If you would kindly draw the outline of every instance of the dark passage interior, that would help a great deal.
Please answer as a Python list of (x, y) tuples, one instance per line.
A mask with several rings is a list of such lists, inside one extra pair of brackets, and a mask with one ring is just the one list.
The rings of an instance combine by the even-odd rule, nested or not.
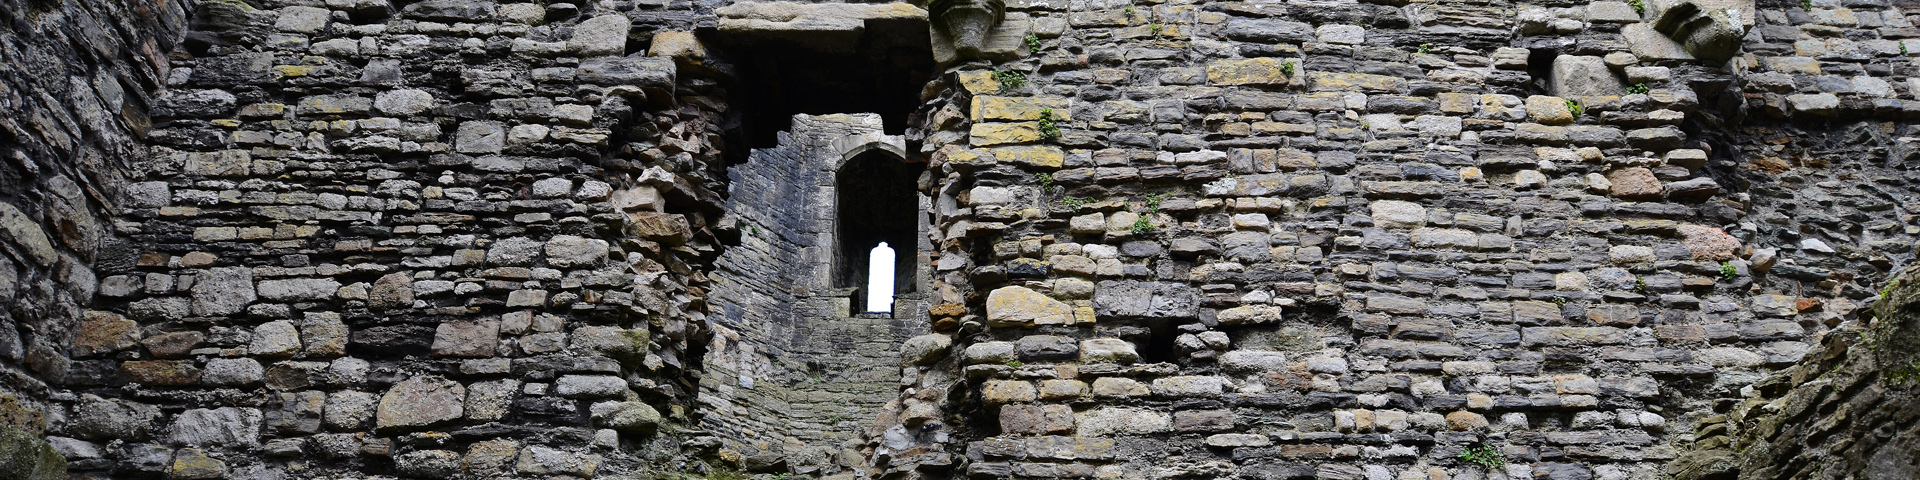
[(864, 298), (870, 250), (882, 241), (895, 251), (895, 294), (913, 292), (914, 261), (918, 244), (918, 224), (916, 216), (920, 210), (919, 194), (914, 187), (924, 165), (911, 163), (879, 150), (872, 150), (861, 154), (845, 163), (836, 173), (837, 237), (839, 241), (835, 249), (834, 276), (837, 287), (861, 287), (860, 298)]

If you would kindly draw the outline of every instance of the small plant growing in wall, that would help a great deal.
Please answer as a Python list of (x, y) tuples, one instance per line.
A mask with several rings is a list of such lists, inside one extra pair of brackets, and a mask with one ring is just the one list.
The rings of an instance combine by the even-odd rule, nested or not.
[(1285, 76), (1291, 78), (1294, 74), (1296, 69), (1295, 64), (1292, 60), (1282, 62), (1280, 68), (1280, 72)]
[(1634, 85), (1629, 87), (1626, 91), (1630, 94), (1646, 94), (1650, 92), (1650, 87), (1645, 83), (1637, 83)]
[(1035, 176), (1036, 181), (1041, 185), (1043, 191), (1050, 194), (1054, 190), (1055, 184), (1053, 177), (1048, 173), (1036, 173)]
[(1645, 8), (1645, 4), (1643, 0), (1631, 0), (1629, 4), (1634, 10), (1638, 14), (1644, 14)]
[(1802, 0), (1801, 5), (1804, 10), (1811, 11), (1813, 8), (1813, 4), (1811, 0)]
[(1424, 43), (1419, 45), (1418, 45), (1416, 53), (1423, 54), (1427, 54), (1431, 53), (1434, 44), (1428, 43)]
[(1129, 230), (1134, 234), (1144, 234), (1152, 232), (1154, 228), (1150, 222), (1152, 215), (1157, 213), (1163, 200), (1166, 198), (1167, 194), (1150, 194), (1146, 196), (1145, 205), (1146, 211), (1138, 216)]
[(1163, 25), (1157, 22), (1149, 23), (1149, 31), (1157, 41), (1162, 38)]
[(1041, 48), (1040, 38), (1032, 34), (1028, 34), (1024, 40), (1025, 44), (1030, 52), (1038, 52)]
[(1023, 362), (1016, 360), (1010, 360), (1003, 363), (1007, 366), (1011, 368), (1019, 368), (1025, 365)]
[(1026, 74), (1023, 72), (1008, 70), (995, 70), (992, 78), (1000, 84), (999, 93), (1004, 94), (1016, 91), (1024, 87), (1026, 83)]
[(1728, 281), (1734, 281), (1738, 276), (1738, 270), (1735, 266), (1728, 262), (1720, 262), (1719, 272), (1722, 278)]
[(1565, 102), (1567, 108), (1576, 119), (1582, 116), (1584, 112), (1584, 107), (1578, 102), (1568, 98)]
[(1061, 200), (1061, 205), (1073, 211), (1078, 211), (1088, 203), (1089, 203), (1087, 199), (1072, 196), (1068, 196)]
[(1039, 133), (1043, 139), (1051, 140), (1061, 137), (1061, 130), (1058, 125), (1056, 116), (1051, 108), (1043, 108), (1040, 112), (1037, 124)]
[(1635, 281), (1634, 292), (1645, 293), (1647, 292), (1647, 285), (1643, 279), (1636, 277)]
[(1129, 5), (1124, 8), (1124, 13), (1127, 18), (1130, 19), (1134, 17), (1136, 13), (1136, 9), (1133, 5)]
[(1507, 463), (1503, 453), (1489, 445), (1482, 443), (1466, 447), (1457, 457), (1462, 461), (1480, 466), (1491, 472), (1504, 470)]

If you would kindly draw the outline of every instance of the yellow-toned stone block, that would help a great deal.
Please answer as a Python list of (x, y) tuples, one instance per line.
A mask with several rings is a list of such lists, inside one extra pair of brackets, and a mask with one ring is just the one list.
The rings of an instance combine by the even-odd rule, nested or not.
[(989, 165), (994, 163), (994, 158), (989, 155), (985, 155), (981, 151), (962, 148), (958, 146), (949, 146), (942, 149), (947, 163), (963, 166), (974, 165)]
[(1069, 104), (1067, 99), (1058, 97), (1010, 97), (981, 95), (974, 97), (970, 111), (970, 119), (976, 122), (987, 120), (1001, 120), (1028, 121), (1039, 120), (1043, 111), (1049, 110), (1056, 121), (1070, 121)]
[(1527, 112), (1530, 119), (1535, 122), (1548, 125), (1561, 125), (1574, 122), (1575, 118), (1569, 107), (1566, 99), (1558, 97), (1534, 95), (1527, 98), (1525, 103)]
[(997, 289), (989, 294), (986, 308), (989, 323), (994, 326), (1030, 326), (1036, 324), (1067, 324), (1074, 321), (1072, 309), (1066, 304), (1024, 287), (1010, 286)]
[(1017, 123), (975, 123), (970, 130), (970, 144), (976, 147), (1034, 142), (1044, 139), (1040, 133), (1037, 122), (1021, 122)]
[(1021, 146), (993, 148), (988, 150), (997, 161), (1025, 164), (1038, 167), (1057, 168), (1062, 167), (1064, 160), (1064, 153), (1059, 147), (1050, 145), (1031, 145)]
[[(1285, 61), (1272, 58), (1255, 58), (1251, 59), (1215, 61), (1207, 65), (1208, 83), (1214, 85), (1285, 85), (1291, 82), (1291, 77), (1284, 72)], [(1296, 63), (1294, 74), (1300, 74)]]
[(990, 380), (983, 385), (981, 390), (982, 400), (989, 404), (1002, 404), (1020, 402), (1030, 402), (1038, 399), (1038, 392), (1032, 383), (1018, 380)]
[(961, 84), (970, 94), (981, 95), (998, 92), (1001, 88), (1001, 84), (993, 76), (993, 72), (989, 70), (962, 71), (958, 76)]
[(1438, 94), (1437, 96), (1440, 106), (1441, 112), (1451, 114), (1470, 114), (1474, 111), (1477, 100), (1474, 95), (1462, 93), (1447, 92)]
[(1318, 91), (1332, 91), (1376, 93), (1403, 93), (1407, 90), (1406, 80), (1396, 77), (1356, 73), (1334, 72), (1315, 72), (1309, 75), (1313, 88)]
[(648, 55), (658, 57), (670, 57), (683, 62), (699, 65), (706, 54), (705, 47), (692, 32), (659, 32), (654, 34)]

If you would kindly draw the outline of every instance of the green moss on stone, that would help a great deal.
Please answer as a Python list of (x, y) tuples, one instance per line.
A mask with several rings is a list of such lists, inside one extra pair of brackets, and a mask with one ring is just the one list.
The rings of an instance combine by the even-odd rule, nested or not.
[(59, 480), (67, 478), (67, 461), (46, 442), (30, 432), (7, 425), (0, 425), (0, 480)]

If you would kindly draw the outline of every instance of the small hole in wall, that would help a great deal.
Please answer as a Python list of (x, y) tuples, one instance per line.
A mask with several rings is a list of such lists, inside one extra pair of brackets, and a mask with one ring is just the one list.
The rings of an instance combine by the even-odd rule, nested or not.
[(1180, 333), (1171, 320), (1149, 320), (1141, 322), (1141, 326), (1145, 328), (1146, 332), (1136, 339), (1130, 339), (1137, 344), (1142, 363), (1173, 362), (1178, 359), (1178, 352), (1175, 346), (1175, 340)]
[(1551, 86), (1552, 66), (1555, 59), (1559, 56), (1559, 51), (1552, 49), (1531, 49), (1528, 56), (1527, 67), (1530, 78), (1528, 84), (1530, 94), (1551, 95)]

